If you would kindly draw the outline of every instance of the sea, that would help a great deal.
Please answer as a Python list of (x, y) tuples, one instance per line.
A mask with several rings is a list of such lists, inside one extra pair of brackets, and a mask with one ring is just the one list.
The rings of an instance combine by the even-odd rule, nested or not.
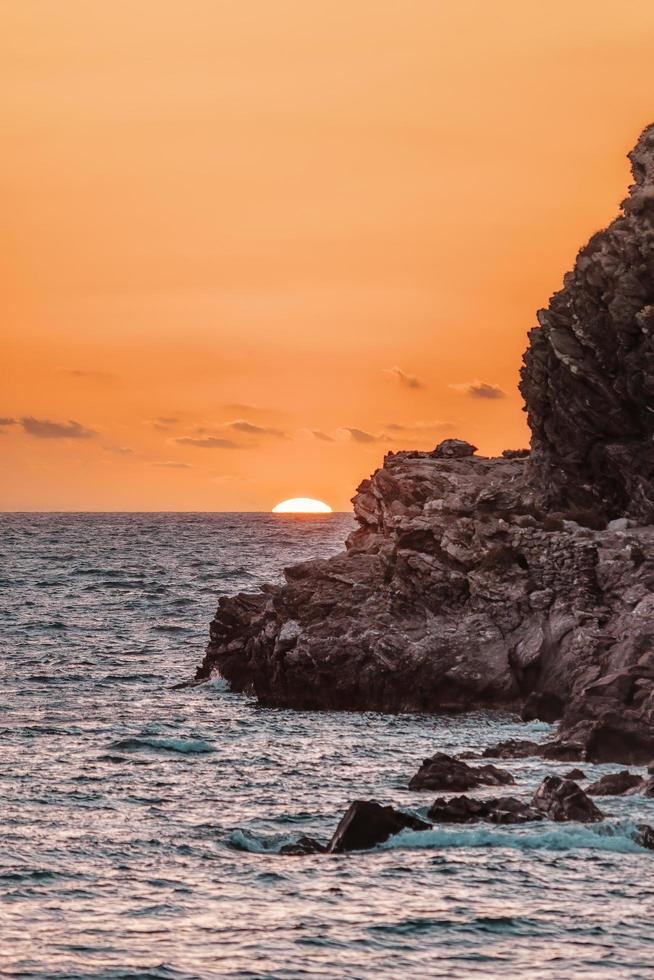
[[(262, 710), (252, 697), (230, 693), (222, 679), (179, 691), (172, 688), (195, 673), (218, 597), (280, 581), (284, 566), (338, 551), (354, 520), (348, 515), (140, 514), (5, 514), (0, 516), (0, 976), (46, 980), (185, 980), (222, 977), (263, 980), (473, 978), (654, 978), (654, 853), (641, 849), (631, 837), (635, 822), (654, 822), (654, 801), (638, 796), (600, 798), (608, 820), (593, 826), (544, 822), (526, 827), (440, 826), (424, 832), (405, 832), (370, 852), (341, 855), (283, 856), (281, 846), (305, 834), (327, 840), (351, 800), (372, 798), (424, 814), (435, 794), (410, 792), (406, 785), (424, 757), (438, 751), (471, 750), (509, 737), (546, 738), (550, 728), (502, 713), (450, 717)], [(546, 773), (566, 771), (571, 765), (530, 759), (507, 763), (517, 779), (510, 791), (527, 798)], [(621, 767), (582, 766), (590, 778)]]

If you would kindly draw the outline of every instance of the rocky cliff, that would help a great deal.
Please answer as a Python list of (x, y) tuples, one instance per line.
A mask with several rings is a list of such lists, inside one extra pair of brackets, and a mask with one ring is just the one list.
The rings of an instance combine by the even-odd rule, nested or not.
[(654, 127), (648, 128), (631, 155), (635, 180), (621, 217), (589, 242), (530, 337), (521, 383), (533, 436), (532, 450), (490, 459), (474, 455), (474, 448), (459, 440), (447, 440), (430, 453), (389, 453), (382, 468), (360, 486), (353, 503), (359, 526), (340, 555), (286, 569), (286, 585), (220, 600), (199, 679), (220, 671), (235, 690), (253, 690), (262, 704), (301, 708), (401, 711), (459, 710), (483, 706), (520, 706), (526, 717), (563, 718), (560, 739), (549, 751), (565, 758), (648, 759), (654, 755), (654, 368), (651, 330), (654, 326)]
[(573, 270), (565, 276), (563, 288), (552, 297), (549, 307), (538, 314), (540, 326), (531, 331), (520, 382), (532, 433), (532, 459), (529, 468), (546, 504), (557, 507), (573, 504), (603, 512), (608, 518), (626, 514), (643, 523), (653, 523), (654, 519), (654, 124), (644, 131), (630, 156), (634, 180), (619, 217), (605, 230), (595, 234), (579, 253)]

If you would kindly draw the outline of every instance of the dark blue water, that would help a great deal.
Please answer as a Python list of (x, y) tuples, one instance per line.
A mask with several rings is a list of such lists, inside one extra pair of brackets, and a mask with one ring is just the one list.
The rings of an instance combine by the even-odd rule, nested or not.
[[(530, 828), (442, 828), (404, 835), (374, 852), (340, 857), (282, 857), (279, 846), (305, 832), (327, 838), (351, 798), (370, 797), (419, 809), (428, 806), (432, 795), (411, 793), (404, 787), (424, 756), (436, 750), (482, 746), (503, 737), (545, 735), (546, 726), (520, 726), (510, 717), (472, 716), (460, 719), (261, 711), (251, 699), (226, 693), (220, 680), (192, 690), (170, 691), (171, 685), (191, 675), (200, 657), (217, 596), (278, 578), (282, 565), (335, 551), (352, 524), (349, 517), (274, 518), (267, 515), (4, 515), (0, 516), (0, 653), (2, 657), (0, 780), (0, 972), (3, 976), (39, 978), (392, 978), (420, 977), (647, 978), (654, 976), (654, 855), (635, 846), (628, 833), (636, 820), (654, 821), (654, 802), (638, 797), (598, 801), (611, 816), (604, 826), (536, 825)], [(547, 772), (564, 772), (569, 766), (528, 760), (510, 764), (518, 780), (516, 794), (527, 794)], [(592, 776), (616, 767), (585, 767)]]

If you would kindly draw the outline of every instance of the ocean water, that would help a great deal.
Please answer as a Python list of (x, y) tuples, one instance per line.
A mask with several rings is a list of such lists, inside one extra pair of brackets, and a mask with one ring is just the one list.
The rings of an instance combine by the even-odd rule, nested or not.
[[(486, 745), (505, 737), (547, 736), (547, 725), (520, 725), (510, 716), (475, 715), (461, 718), (289, 712), (259, 709), (253, 699), (228, 693), (220, 680), (178, 692), (170, 687), (191, 675), (201, 655), (217, 597), (278, 579), (284, 564), (337, 551), (353, 520), (347, 515), (289, 518), (247, 514), (0, 515), (0, 653), (2, 657), (0, 787), (0, 975), (29, 978), (161, 978), (422, 978), (651, 978), (654, 974), (654, 853), (639, 848), (629, 836), (635, 821), (654, 821), (654, 801), (640, 797), (599, 799), (609, 819), (593, 827), (544, 823), (522, 828), (452, 826), (401, 835), (372, 852), (340, 856), (282, 857), (279, 847), (305, 833), (327, 839), (351, 799), (372, 797), (423, 812), (435, 794), (408, 792), (407, 781), (427, 754)], [(510, 791), (527, 796), (546, 772), (564, 772), (570, 765), (526, 760), (508, 763), (518, 782)], [(584, 767), (591, 777), (619, 767)]]

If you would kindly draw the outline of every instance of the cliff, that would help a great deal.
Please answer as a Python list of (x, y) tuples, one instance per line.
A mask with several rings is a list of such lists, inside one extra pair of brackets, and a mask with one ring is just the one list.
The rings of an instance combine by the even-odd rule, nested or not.
[(447, 440), (430, 453), (389, 453), (382, 468), (359, 486), (353, 505), (359, 525), (340, 555), (287, 568), (285, 585), (220, 600), (199, 679), (219, 671), (235, 690), (253, 690), (262, 704), (297, 708), (402, 711), (464, 710), (475, 707), (521, 706), (525, 717), (562, 718), (559, 741), (549, 751), (560, 756), (649, 760), (654, 754), (654, 358), (651, 330), (654, 326), (654, 127), (648, 128), (631, 155), (635, 180), (621, 216), (580, 251), (575, 267), (531, 334), (520, 383), (533, 435), (532, 450), (490, 459), (474, 455), (474, 448), (459, 440)]

